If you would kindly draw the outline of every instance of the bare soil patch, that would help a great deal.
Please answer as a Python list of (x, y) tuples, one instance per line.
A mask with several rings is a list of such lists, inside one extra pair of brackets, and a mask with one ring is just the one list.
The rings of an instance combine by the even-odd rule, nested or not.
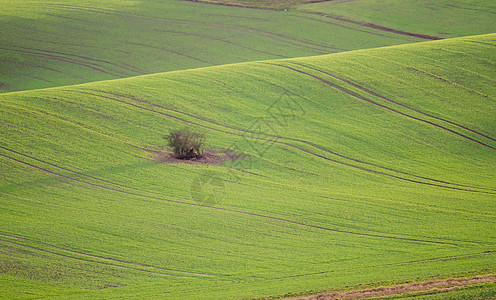
[(309, 300), (320, 300), (343, 299), (367, 299), (405, 295), (416, 295), (422, 293), (432, 294), (446, 292), (456, 290), (473, 285), (496, 282), (496, 274), (488, 274), (469, 278), (455, 278), (431, 280), (419, 283), (415, 282), (407, 284), (385, 287), (381, 287), (368, 289), (349, 291), (335, 291), (306, 297), (294, 298), (292, 299)]
[(224, 150), (220, 151), (210, 150), (206, 150), (202, 156), (198, 158), (188, 159), (190, 160), (180, 159), (176, 158), (172, 152), (167, 150), (149, 150), (151, 158), (160, 163), (174, 163), (197, 164), (211, 164), (218, 165), (226, 161), (233, 161), (245, 157), (245, 155), (238, 154), (231, 150)]

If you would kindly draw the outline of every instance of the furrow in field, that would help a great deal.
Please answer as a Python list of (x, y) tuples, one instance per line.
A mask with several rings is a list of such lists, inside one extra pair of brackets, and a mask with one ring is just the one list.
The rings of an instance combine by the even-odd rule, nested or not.
[(173, 54), (191, 59), (197, 61), (209, 64), (210, 65), (214, 65), (214, 63), (195, 57), (192, 56), (178, 51), (173, 50), (155, 46), (132, 42), (127, 42), (128, 45), (132, 45), (142, 47), (158, 50), (167, 52)]
[[(239, 25), (235, 27), (245, 28), (250, 30), (268, 35), (279, 37), (289, 41), (293, 41), (306, 45), (319, 48), (322, 50), (345, 51), (345, 49), (336, 48), (336, 47), (329, 45), (318, 43), (308, 41), (285, 35), (281, 34), (274, 33), (266, 30), (254, 28), (255, 27), (241, 26)], [(293, 44), (297, 46), (299, 45), (295, 44)], [(315, 49), (313, 50), (317, 50), (319, 49)]]
[[(422, 184), (430, 186), (469, 192), (477, 192), (491, 194), (496, 194), (496, 192), (491, 190), (470, 186), (446, 182), (447, 181), (433, 180), (423, 176), (412, 175), (418, 179), (411, 179), (392, 174), (385, 173), (384, 171), (379, 171), (364, 167), (359, 166), (329, 158), (286, 142), (279, 141), (271, 139), (266, 139), (259, 137), (252, 137), (256, 140), (284, 145), (322, 159), (345, 166), (350, 167), (375, 174), (380, 175), (413, 183)], [(236, 133), (216, 128), (197, 123), (169, 114), (149, 108), (147, 108), (118, 99), (116, 94), (112, 97), (105, 96), (79, 90), (68, 90), (68, 91), (85, 94), (114, 101), (140, 109), (165, 116), (181, 122), (211, 130), (241, 137), (246, 137), (246, 133), (254, 133), (249, 131), (232, 127), (222, 125), (202, 118), (165, 108), (155, 104), (149, 104), (153, 106), (166, 110), (189, 116), (210, 124), (222, 127), (223, 129), (235, 130), (240, 133)], [(300, 142), (336, 156), (372, 166), (376, 166), (371, 164), (344, 156), (319, 147), (312, 143), (301, 140), (287, 138), (290, 140)], [(420, 181), (419, 179), (428, 179), (434, 181), (434, 183)], [(393, 170), (396, 172), (405, 175), (410, 175), (409, 173)], [(127, 99), (138, 101), (135, 97)], [(272, 136), (276, 138), (284, 138), (279, 136)], [(149, 102), (141, 100), (140, 102), (149, 103)], [(387, 168), (379, 167), (384, 170), (388, 170)], [(453, 186), (447, 186), (442, 184), (455, 185)]]
[[(454, 85), (471, 93), (473, 93), (486, 98), (494, 98), (493, 96), (485, 94), (454, 81), (451, 81), (447, 79), (429, 72), (402, 63), (396, 60), (392, 60), (388, 59), (383, 56), (378, 56), (374, 55), (369, 52), (365, 53), (360, 53), (360, 55), (367, 56), (375, 60), (380, 60), (400, 66), (408, 70), (412, 70), (413, 71), (433, 78), (448, 84)], [(456, 66), (452, 67), (456, 69)]]
[[(36, 251), (73, 259), (94, 263), (101, 264), (112, 267), (121, 268), (151, 273), (158, 275), (179, 277), (184, 278), (194, 278), (192, 276), (204, 276), (209, 277), (213, 275), (208, 274), (191, 272), (154, 266), (117, 259), (110, 258), (66, 249), (45, 243), (15, 236), (0, 233), (1, 236), (16, 240), (16, 242), (7, 240), (0, 239), (0, 242), (16, 245)], [(32, 245), (26, 245), (20, 241), (28, 242)], [(38, 247), (32, 246), (34, 244), (39, 245)], [(53, 249), (53, 251), (48, 250), (45, 248)]]
[(242, 45), (229, 40), (227, 40), (212, 36), (199, 34), (195, 33), (180, 31), (173, 30), (169, 30), (155, 29), (156, 32), (175, 34), (186, 36), (194, 36), (210, 40), (218, 41), (241, 48), (253, 51), (260, 53), (267, 54), (275, 57), (284, 58), (289, 58), (286, 56), (275, 53), (273, 53)]
[[(87, 45), (68, 42), (55, 41), (51, 40), (42, 40), (26, 37), (25, 36), (24, 40), (28, 40), (40, 44), (47, 44), (60, 45), (66, 47), (88, 48), (92, 49), (96, 49), (102, 51), (114, 52), (121, 53), (126, 55), (143, 56), (142, 54), (135, 53), (128, 51), (120, 49), (112, 48), (101, 47), (93, 45)], [(122, 65), (135, 70), (133, 71), (145, 72), (145, 70), (133, 65), (131, 65), (121, 62), (118, 63)]]
[(0, 153), (0, 156), (5, 158), (50, 174), (96, 188), (107, 190), (113, 192), (121, 193), (126, 195), (155, 200), (168, 202), (176, 204), (192, 206), (201, 208), (210, 209), (231, 213), (240, 214), (277, 221), (279, 221), (299, 226), (332, 232), (337, 233), (348, 234), (365, 237), (386, 239), (407, 241), (421, 243), (438, 244), (454, 246), (459, 244), (449, 242), (421, 239), (403, 237), (368, 233), (363, 233), (345, 230), (335, 229), (317, 225), (308, 224), (296, 221), (281, 218), (242, 211), (219, 207), (205, 206), (200, 204), (169, 199), (161, 197), (148, 196), (120, 190), (116, 188), (111, 188), (77, 179), (51, 171), (17, 159), (8, 156)]
[(403, 265), (418, 264), (436, 262), (443, 262), (459, 260), (464, 260), (483, 256), (490, 255), (495, 255), (496, 251), (494, 250), (489, 250), (481, 252), (464, 254), (459, 255), (447, 256), (438, 257), (411, 261), (400, 263), (394, 264), (397, 265)]
[[(486, 188), (455, 183), (447, 181), (435, 179), (406, 172), (391, 168), (386, 167), (349, 157), (321, 147), (313, 143), (304, 140), (263, 133), (258, 133), (268, 137), (298, 142), (305, 144), (317, 149), (342, 158), (358, 163), (405, 175), (411, 176), (416, 178), (445, 184), (474, 189), (480, 189), (492, 191), (496, 191), (496, 189)], [(244, 133), (254, 134), (254, 132), (226, 125), (221, 124), (175, 110), (166, 108), (143, 100), (139, 100), (132, 96), (113, 93), (110, 93), (111, 94), (121, 97), (125, 97), (132, 100), (144, 102), (156, 107), (192, 117), (206, 122)], [(293, 95), (317, 106), (321, 106), (320, 105), (307, 98), (293, 92), (282, 86), (273, 83), (264, 79), (266, 83), (281, 89), (287, 93)], [(337, 77), (336, 78), (352, 85), (353, 86), (368, 92), (373, 95), (395, 103), (396, 102), (358, 85), (344, 79)], [(468, 128), (446, 120), (447, 123), (451, 123), (467, 130), (472, 131), (490, 139), (494, 139), (490, 137)], [(230, 86), (226, 83), (218, 80), (206, 77), (207, 78), (221, 83), (226, 86)], [(110, 92), (100, 90), (99, 92), (106, 93)], [(247, 76), (254, 76), (249, 74), (244, 74)], [(253, 78), (260, 80), (257, 76)], [(330, 73), (329, 76), (333, 76)], [(431, 115), (425, 114), (425, 115), (429, 116)], [(403, 104), (397, 103), (399, 105)], [(441, 120), (445, 119), (439, 118)]]
[[(460, 184), (442, 180), (435, 179), (406, 172), (391, 168), (385, 167), (375, 164), (352, 158), (321, 147), (308, 141), (292, 138), (269, 134), (263, 134), (263, 135), (271, 138), (275, 138), (279, 140), (287, 140), (302, 143), (335, 156), (361, 164), (363, 164), (404, 175), (411, 176), (418, 179), (430, 181), (438, 183), (477, 190), (478, 189), (490, 191), (496, 191), (496, 190), (488, 188), (484, 188), (468, 185)], [(159, 108), (163, 110), (171, 111), (182, 115), (194, 118), (201, 121), (225, 128), (230, 130), (234, 130), (242, 134), (255, 134), (247, 130), (238, 128), (231, 126), (220, 124), (214, 121), (199, 117), (173, 109), (167, 108), (157, 104), (155, 104), (145, 100), (139, 99), (131, 95), (125, 95), (117, 93), (100, 90), (94, 90), (98, 92), (112, 95), (116, 97), (123, 98), (147, 104), (151, 106)], [(290, 91), (282, 87), (287, 93), (291, 93)], [(310, 99), (302, 98), (304, 99), (313, 103)], [(297, 95), (295, 96), (302, 97)], [(272, 84), (276, 86), (278, 85)]]
[(362, 86), (345, 79), (313, 67), (309, 66), (305, 64), (289, 61), (290, 63), (316, 71), (326, 75), (343, 82), (368, 94), (382, 99), (393, 104), (400, 106), (409, 110), (423, 115), (455, 126), (468, 131), (485, 138), (496, 142), (496, 139), (477, 131), (460, 124), (445, 119), (440, 117), (435, 116), (410, 107), (406, 105), (393, 100), (368, 89)]
[(420, 69), (409, 66), (408, 69), (412, 70), (416, 72), (420, 73), (444, 82), (449, 84), (458, 86), (463, 88), (464, 89), (483, 97), (489, 97), (489, 95), (485, 94), (473, 89), (471, 89), (464, 85), (454, 81), (452, 81), (437, 75)]
[(61, 74), (65, 76), (72, 76), (77, 78), (80, 79), (87, 80), (84, 78), (76, 75), (72, 75), (53, 68), (36, 64), (29, 63), (16, 61), (3, 58), (0, 58), (0, 61), (8, 62), (11, 66), (17, 65), (22, 67), (23, 68), (32, 68), (41, 69)]
[(115, 264), (102, 262), (100, 261), (96, 261), (79, 257), (75, 257), (51, 251), (45, 250), (30, 246), (25, 245), (21, 243), (10, 241), (0, 239), (0, 242), (18, 246), (29, 249), (33, 251), (49, 254), (61, 257), (83, 261), (91, 263), (101, 264), (109, 267), (125, 269), (130, 270), (150, 273), (163, 276), (171, 276), (183, 278), (192, 278), (192, 277), (172, 275), (166, 273), (154, 272), (150, 270), (145, 270), (133, 267), (117, 265)]
[(442, 38), (434, 36), (422, 34), (408, 32), (395, 29), (386, 27), (371, 23), (365, 23), (352, 20), (341, 17), (333, 16), (326, 15), (326, 14), (307, 11), (301, 11), (305, 13), (321, 15), (321, 16), (342, 22), (349, 23), (364, 27), (392, 33), (400, 35), (409, 36), (421, 39), (432, 40), (441, 40)]
[(408, 114), (387, 106), (379, 103), (373, 100), (355, 92), (349, 89), (312, 74), (303, 71), (295, 68), (280, 64), (270, 63), (270, 65), (277, 66), (297, 72), (306, 76), (308, 76), (324, 83), (351, 96), (355, 98), (369, 103), (376, 106), (383, 108), (392, 112), (400, 115), (417, 121), (422, 122), (448, 132), (452, 133), (472, 142), (474, 142), (483, 146), (491, 149), (496, 151), (496, 148), (485, 143), (475, 139), (451, 129), (446, 127), (424, 119), (414, 116)]
[[(28, 52), (31, 54), (35, 55), (39, 54), (44, 55), (49, 55), (55, 57), (59, 57), (65, 59), (72, 59), (74, 62), (82, 61), (81, 63), (87, 64), (96, 67), (100, 68), (100, 63), (124, 70), (132, 73), (125, 74), (121, 73), (122, 76), (128, 76), (135, 75), (135, 72), (139, 71), (139, 70), (130, 65), (123, 63), (116, 63), (100, 59), (93, 58), (85, 56), (80, 55), (49, 50), (43, 49), (36, 49), (19, 46), (10, 46), (16, 49), (12, 51), (19, 51), (19, 50)], [(111, 70), (114, 72), (121, 72), (118, 70)]]
[(53, 83), (53, 81), (43, 78), (40, 77), (35, 75), (23, 73), (18, 73), (19, 75), (30, 78), (49, 83)]
[(344, 25), (333, 22), (328, 21), (319, 19), (312, 18), (307, 16), (297, 16), (298, 18), (302, 18), (318, 22), (328, 24), (334, 26), (352, 30), (378, 36), (389, 38), (393, 38), (391, 36), (367, 30), (360, 29)]
[(110, 15), (118, 15), (136, 19), (136, 21), (145, 22), (151, 22), (163, 24), (177, 23), (180, 24), (192, 24), (196, 26), (201, 26), (211, 28), (215, 28), (221, 30), (232, 29), (234, 28), (243, 30), (242, 33), (246, 33), (245, 30), (255, 33), (261, 34), (270, 39), (315, 51), (320, 51), (319, 54), (324, 54), (329, 53), (329, 50), (344, 51), (346, 50), (320, 43), (317, 43), (289, 36), (268, 31), (263, 29), (229, 23), (225, 23), (202, 21), (196, 21), (181, 19), (160, 18), (147, 16), (109, 9), (98, 9), (89, 7), (57, 4), (49, 4), (55, 6), (62, 7), (66, 9), (92, 12), (93, 13), (98, 13)]
[[(299, 277), (312, 276), (320, 274), (339, 273), (349, 271), (362, 271), (380, 268), (388, 268), (398, 266), (407, 266), (413, 264), (421, 264), (428, 263), (443, 262), (455, 260), (466, 260), (480, 257), (484, 256), (488, 256), (496, 254), (496, 251), (490, 250), (488, 251), (479, 252), (473, 253), (466, 253), (458, 255), (448, 256), (443, 256), (426, 259), (406, 261), (373, 265), (363, 266), (365, 265), (356, 266), (352, 268), (348, 267), (345, 269), (335, 269), (294, 275), (271, 278), (266, 280), (272, 281), (290, 277)], [(494, 276), (493, 274), (488, 276)]]
[[(82, 23), (90, 25), (92, 25), (96, 24), (95, 22), (84, 19), (80, 19), (60, 14), (51, 13), (45, 12), (45, 15), (49, 16), (53, 18), (60, 18), (65, 20), (74, 21), (76, 21), (72, 24)], [(81, 25), (85, 26), (82, 24), (81, 24)]]
[(496, 195), (496, 192), (488, 190), (479, 190), (479, 188), (475, 188), (471, 187), (467, 188), (447, 186), (440, 184), (443, 181), (439, 181), (439, 183), (435, 183), (425, 182), (419, 180), (411, 179), (387, 173), (366, 168), (348, 163), (343, 162), (339, 161), (317, 154), (305, 149), (286, 143), (276, 141), (275, 143), (279, 143), (306, 153), (338, 164), (349, 167), (379, 175), (385, 176), (396, 179), (412, 183), (420, 184), (434, 187), (438, 187), (443, 188), (460, 191), (469, 192), (491, 194)]
[[(72, 170), (37, 158), (19, 152), (2, 146), (0, 146), (0, 149), (13, 153), (18, 155), (35, 161), (61, 170), (69, 172), (73, 174), (91, 179), (104, 183), (114, 185), (123, 188), (125, 188), (143, 192), (144, 191), (133, 187), (127, 186), (96, 177)], [(147, 191), (145, 192), (149, 192), (151, 191)]]
[(53, 55), (37, 53), (30, 52), (25, 50), (19, 50), (3, 49), (6, 50), (22, 53), (29, 56), (33, 56), (39, 58), (43, 58), (64, 62), (71, 64), (77, 65), (88, 68), (92, 69), (101, 73), (117, 77), (121, 77), (121, 74), (115, 74), (94, 65), (84, 63), (76, 61), (71, 59)]

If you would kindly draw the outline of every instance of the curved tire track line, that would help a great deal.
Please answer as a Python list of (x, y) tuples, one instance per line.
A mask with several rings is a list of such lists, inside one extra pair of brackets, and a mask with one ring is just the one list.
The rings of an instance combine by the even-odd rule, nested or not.
[[(124, 188), (126, 188), (138, 191), (143, 191), (141, 190), (136, 188), (123, 185), (109, 181), (103, 179), (88, 175), (75, 171), (69, 169), (64, 167), (59, 166), (55, 164), (47, 162), (25, 154), (6, 148), (0, 145), (0, 149), (11, 152), (16, 154), (33, 160), (65, 171), (81, 176), (95, 180)], [(147, 191), (145, 192), (149, 192), (151, 191)]]
[[(489, 97), (494, 99), (494, 97), (480, 92), (476, 90), (471, 89), (464, 85), (454, 81), (449, 80), (439, 76), (420, 69), (407, 65), (401, 63), (395, 60), (388, 59), (382, 56), (377, 56), (369, 53), (360, 53), (360, 55), (370, 57), (374, 59), (387, 61), (399, 66), (408, 70), (412, 70), (419, 73), (426, 75), (433, 78), (447, 83), (458, 87), (471, 93), (472, 93), (476, 94), (485, 98)], [(432, 60), (437, 61), (433, 59), (432, 59)]]
[(64, 175), (24, 162), (6, 155), (0, 154), (0, 156), (39, 170), (63, 178), (97, 188), (120, 193), (132, 196), (178, 204), (192, 206), (202, 208), (211, 209), (256, 217), (283, 222), (305, 227), (323, 230), (331, 232), (341, 233), (376, 238), (381, 238), (386, 239), (408, 241), (422, 243), (437, 244), (454, 246), (458, 246), (458, 244), (445, 242), (399, 237), (364, 233), (354, 232), (345, 230), (333, 229), (321, 226), (308, 224), (300, 222), (269, 216), (225, 208), (200, 205), (200, 204), (184, 202), (176, 200), (169, 199), (138, 194), (124, 191), (96, 184), (91, 183)]
[(477, 140), (453, 130), (443, 126), (427, 120), (422, 119), (418, 117), (412, 116), (394, 109), (382, 104), (376, 102), (353, 91), (322, 78), (288, 66), (270, 63), (266, 64), (288, 69), (320, 81), (330, 86), (351, 96), (358, 99), (388, 110), (392, 112), (411, 119), (428, 124), (459, 136), (463, 138), (471, 141), (496, 151), (496, 148)]
[[(324, 54), (328, 54), (330, 50), (344, 51), (346, 49), (342, 49), (331, 46), (298, 39), (288, 36), (252, 27), (228, 23), (197, 21), (176, 19), (149, 17), (132, 13), (103, 8), (97, 9), (90, 7), (70, 5), (58, 4), (51, 3), (50, 5), (60, 7), (67, 9), (111, 15), (118, 15), (136, 19), (137, 21), (144, 22), (153, 22), (161, 24), (177, 23), (182, 24), (197, 25), (211, 28), (214, 27), (222, 30), (226, 30), (226, 27), (236, 28), (258, 33), (262, 33), (267, 38), (295, 46), (303, 48)], [(261, 34), (260, 37), (264, 37)], [(301, 44), (294, 43), (296, 42)]]
[[(73, 43), (54, 41), (41, 40), (32, 38), (24, 37), (24, 40), (29, 40), (39, 44), (51, 44), (65, 46), (83, 48), (87, 48), (107, 51), (112, 52), (110, 51), (116, 52), (127, 55), (142, 56), (141, 54), (134, 53), (132, 52), (119, 49), (108, 48), (104, 47), (99, 47), (91, 45), (85, 45)], [(124, 63), (121, 62), (122, 65), (128, 66), (136, 71), (142, 73), (147, 71), (141, 68)]]
[(408, 261), (375, 265), (342, 269), (324, 271), (286, 276), (268, 279), (266, 280), (277, 280), (289, 277), (296, 277), (311, 276), (320, 274), (339, 273), (346, 271), (355, 271), (381, 268), (385, 268), (393, 266), (407, 266), (413, 264), (418, 264), (434, 262), (442, 262), (456, 260), (462, 260), (480, 257), (487, 255), (492, 255), (496, 254), (496, 251), (492, 250), (487, 251), (472, 253), (467, 253), (458, 255), (448, 256), (444, 256), (426, 259)]
[(421, 111), (410, 107), (406, 105), (393, 100), (381, 95), (362, 86), (352, 82), (348, 80), (318, 69), (301, 63), (291, 62), (293, 61), (288, 61), (289, 63), (301, 66), (321, 73), (343, 82), (350, 85), (371, 95), (382, 99), (386, 101), (397, 105), (420, 114), (427, 116), (431, 118), (439, 120), (458, 127), (471, 132), (480, 136), (491, 140), (496, 142), (496, 139), (489, 136), (467, 127), (451, 121), (447, 120), (443, 118), (434, 116)]
[[(275, 143), (299, 150), (311, 155), (342, 165), (379, 175), (383, 175), (389, 177), (413, 183), (423, 184), (429, 186), (438, 187), (468, 192), (477, 192), (489, 194), (496, 194), (496, 192), (482, 191), (475, 189), (468, 189), (446, 186), (439, 184), (423, 182), (422, 181), (405, 178), (398, 176), (350, 164), (350, 163), (341, 162), (315, 153), (297, 146), (284, 142), (255, 137), (254, 139), (266, 142)], [(231, 132), (211, 127), (193, 122), (162, 112), (154, 110), (149, 108), (145, 108), (135, 104), (129, 103), (125, 101), (110, 97), (96, 94), (79, 90), (67, 90), (67, 91), (99, 97), (110, 100), (150, 112), (159, 114), (176, 120), (188, 124), (215, 131), (246, 138), (246, 135)], [(204, 120), (198, 117), (193, 117), (202, 120)], [(211, 124), (215, 124), (214, 122), (210, 122)], [(224, 127), (226, 126), (218, 125)], [(246, 133), (247, 131), (242, 131)]]
[[(11, 65), (19, 65), (22, 67), (41, 69), (57, 73), (67, 77), (68, 76), (69, 76), (82, 80), (90, 81), (89, 79), (81, 77), (81, 76), (70, 74), (50, 67), (32, 63), (19, 62), (17, 61), (0, 58), (0, 61), (4, 61), (9, 63)], [(43, 79), (44, 81), (49, 82), (48, 80)], [(22, 76), (22, 73), (18, 73), (21, 74)]]
[[(288, 143), (259, 138), (255, 139), (268, 142), (276, 143), (290, 147), (304, 152), (311, 155), (333, 162), (346, 166), (369, 172), (380, 175), (382, 175), (410, 182), (415, 183), (444, 188), (455, 190), (470, 192), (477, 192), (491, 194), (496, 194), (493, 192), (481, 191), (473, 189), (467, 189), (445, 186), (438, 184), (428, 183), (416, 180), (409, 179), (398, 176), (393, 175), (382, 172), (369, 169), (347, 163), (342, 162), (322, 156), (294, 145)], [(196, 123), (168, 114), (151, 109), (142, 107), (138, 105), (133, 104), (114, 98), (81, 91), (77, 90), (67, 90), (74, 92), (83, 94), (87, 94), (92, 96), (104, 98), (147, 111), (155, 113), (192, 125), (200, 127), (207, 129), (241, 137), (246, 137), (241, 134), (237, 134), (223, 130), (218, 129), (210, 127)], [(201, 120), (204, 120), (200, 118), (194, 117)]]
[(26, 55), (32, 56), (40, 58), (44, 58), (59, 61), (81, 66), (89, 68), (108, 75), (115, 76), (121, 76), (121, 74), (114, 74), (100, 68), (100, 66), (93, 64), (88, 64), (76, 61), (76, 60), (65, 57), (60, 56), (41, 53), (31, 52), (27, 50), (22, 50), (8, 49), (4, 48), (4, 50), (5, 50), (22, 53)]
[[(18, 46), (13, 45), (12, 47), (16, 49), (20, 49), (23, 51), (31, 51), (30, 53), (34, 55), (48, 55), (61, 58), (62, 59), (73, 59), (74, 62), (78, 62), (73, 58), (81, 59), (83, 62), (96, 67), (102, 67), (98, 64), (101, 63), (128, 71), (129, 72), (133, 72), (129, 75), (133, 75), (133, 73), (140, 70), (128, 64), (124, 63), (116, 63), (100, 59), (75, 54), (49, 50), (41, 49), (37, 49)], [(130, 76), (127, 74), (120, 74), (123, 76)], [(117, 70), (113, 70), (115, 73), (120, 72)]]
[[(154, 269), (163, 271), (183, 273), (185, 274), (210, 277), (211, 275), (193, 273), (173, 270), (158, 267), (135, 263), (113, 259), (97, 256), (81, 253), (82, 252), (73, 251), (50, 245), (43, 243), (42, 244), (46, 246), (50, 247), (66, 252), (82, 256), (84, 257), (76, 257), (64, 254), (38, 248), (22, 244), (22, 243), (4, 240), (0, 239), (0, 242), (6, 243), (18, 246), (39, 252), (45, 253), (66, 258), (92, 263), (100, 264), (105, 266), (124, 269), (142, 272), (151, 273), (157, 275), (180, 278), (196, 278), (196, 276), (194, 277), (183, 275), (164, 273), (154, 271), (140, 268), (138, 267)], [(96, 259), (100, 259), (109, 262), (109, 263), (101, 261), (93, 260), (90, 258)], [(121, 263), (125, 265), (119, 265), (111, 263), (110, 262), (119, 263)], [(17, 238), (12, 236), (8, 236), (12, 238)]]
[[(117, 74), (113, 74), (100, 68), (96, 67), (92, 65), (79, 62), (66, 58), (65, 58), (58, 56), (46, 54), (34, 53), (28, 51), (22, 50), (10, 50), (11, 51), (25, 53), (23, 54), (28, 55), (40, 58), (44, 58), (63, 62), (89, 68), (102, 73), (112, 76), (117, 77), (121, 77), (121, 75)], [(9, 50), (10, 49), (3, 49), (5, 50)]]
[(378, 25), (371, 23), (365, 23), (352, 20), (340, 17), (331, 16), (321, 13), (302, 10), (299, 12), (310, 14), (319, 15), (328, 18), (343, 22), (349, 23), (368, 28), (371, 28), (386, 32), (394, 33), (400, 35), (415, 37), (417, 38), (431, 40), (439, 40), (443, 39), (439, 37), (422, 34), (413, 33), (394, 29)]
[(179, 31), (169, 30), (165, 30), (155, 29), (155, 31), (165, 33), (169, 33), (182, 35), (186, 35), (199, 37), (211, 40), (218, 41), (238, 47), (256, 52), (273, 56), (281, 58), (289, 58), (289, 57), (278, 54), (260, 50), (235, 43), (229, 40), (225, 40), (223, 39), (210, 36), (193, 33)]
[[(321, 23), (325, 23), (326, 24), (356, 31), (360, 32), (374, 35), (389, 38), (394, 38), (391, 36), (385, 35), (383, 34), (365, 30), (343, 25), (328, 21), (321, 20), (305, 16), (296, 16), (294, 17), (302, 18), (314, 21)], [(347, 51), (343, 49), (342, 49), (342, 51)], [(323, 16), (321, 17), (326, 17), (324, 16)]]
[(193, 275), (204, 276), (212, 276), (212, 275), (201, 273), (197, 273), (174, 269), (158, 267), (150, 265), (143, 264), (126, 261), (117, 259), (107, 258), (102, 256), (87, 254), (79, 251), (75, 251), (66, 249), (49, 244), (42, 242), (36, 241), (21, 237), (0, 233), (0, 237), (1, 236), (7, 237), (19, 240), (23, 240), (39, 244), (46, 246), (63, 251), (64, 251), (90, 257), (106, 260), (112, 261), (144, 267), (147, 267), (159, 270), (167, 271), (171, 271)]
[(210, 65), (214, 65), (214, 63), (197, 58), (178, 51), (168, 49), (160, 47), (149, 45), (144, 44), (140, 43), (128, 42), (125, 44), (131, 45), (148, 48), (167, 52), (173, 54), (191, 59), (197, 61), (205, 63)]
[[(397, 173), (414, 177), (420, 179), (464, 188), (468, 188), (474, 191), (479, 190), (494, 192), (496, 192), (494, 189), (486, 188), (454, 183), (450, 182), (417, 175), (410, 173), (370, 163), (352, 158), (332, 151), (321, 147), (313, 143), (304, 140), (279, 136), (278, 135), (264, 134), (269, 137), (288, 140), (302, 143), (335, 156), (349, 160), (354, 162), (371, 166), (385, 170)], [(173, 109), (167, 108), (157, 104), (152, 103), (148, 101), (139, 99), (130, 95), (124, 95), (113, 92), (98, 90), (95, 91), (111, 95), (116, 97), (129, 99), (138, 102), (147, 104), (167, 111), (171, 111), (183, 115), (211, 124), (243, 133), (243, 134), (236, 134), (225, 131), (221, 131), (221, 132), (244, 137), (244, 133), (253, 134), (253, 132), (225, 125), (186, 113)], [(284, 142), (258, 138), (255, 139), (270, 142), (274, 142), (295, 148), (294, 146)], [(213, 128), (190, 122), (189, 124), (196, 125), (208, 129), (217, 130)], [(381, 173), (380, 174), (389, 176), (387, 173)], [(306, 100), (307, 99), (300, 96), (300, 97)], [(312, 155), (316, 155), (313, 152)]]

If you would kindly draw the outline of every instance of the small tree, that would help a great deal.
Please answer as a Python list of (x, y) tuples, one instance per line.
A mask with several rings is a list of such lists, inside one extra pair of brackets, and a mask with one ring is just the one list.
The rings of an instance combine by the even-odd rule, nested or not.
[(168, 141), (169, 145), (172, 149), (176, 158), (181, 159), (188, 160), (197, 158), (201, 158), (203, 156), (205, 139), (204, 134), (200, 133), (193, 132), (186, 128), (183, 129), (172, 131), (168, 135), (163, 137)]

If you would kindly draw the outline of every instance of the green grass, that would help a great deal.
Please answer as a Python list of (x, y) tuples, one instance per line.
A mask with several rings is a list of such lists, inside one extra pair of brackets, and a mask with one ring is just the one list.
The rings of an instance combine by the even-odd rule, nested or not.
[[(172, 0), (130, 1), (87, 1), (83, 4), (76, 0), (54, 1), (26, 1), (0, 0), (0, 92), (6, 92), (62, 86), (163, 72), (251, 61), (309, 56), (424, 41), (424, 38), (370, 28), (343, 20), (331, 19), (320, 14), (348, 18), (361, 22), (371, 22), (401, 30), (444, 37), (490, 33), (495, 30), (494, 5), (481, 1), (468, 4), (456, 4), (458, 8), (444, 7), (436, 1), (419, 7), (415, 1), (396, 1), (390, 2), (360, 1), (341, 3), (329, 2), (305, 5), (289, 11), (283, 11), (230, 7)], [(250, 1), (258, 5), (286, 5), (287, 1)], [(319, 14), (309, 14), (302, 11), (311, 11)], [(384, 18), (383, 22), (372, 18)], [(418, 22), (418, 17), (426, 19)]]
[(422, 1), (414, 0), (356, 0), (354, 1), (327, 1), (319, 3), (303, 4), (292, 8), (295, 10), (327, 15), (330, 19), (336, 17), (366, 24), (370, 23), (381, 26), (411, 33), (423, 34), (443, 38), (458, 37), (477, 34), (493, 33), (496, 27), (496, 5), (494, 1), (486, 0), (426, 0)]
[(309, 17), (302, 13), (219, 6), (173, 0), (155, 1), (87, 1), (83, 4), (76, 0), (58, 1), (24, 1), (0, 0), (0, 92), (5, 92), (61, 86), (147, 74), (240, 62), (306, 56), (415, 42), (421, 39), (393, 34), (384, 34), (377, 30), (363, 31), (361, 27), (343, 22), (326, 23), (323, 17)]
[(286, 10), (292, 7), (299, 4), (304, 4), (310, 2), (307, 0), (187, 0), (189, 1), (207, 3), (212, 4), (232, 6), (245, 7), (254, 8), (269, 9), (282, 10)]
[[(109, 298), (248, 298), (317, 291), (374, 282), (399, 282), (420, 277), (450, 276), (466, 272), (495, 272), (495, 165), (496, 99), (494, 50), (495, 34), (303, 58), (234, 64), (38, 90), (0, 94), (0, 294), (10, 298)], [(248, 155), (241, 160), (221, 165), (162, 164), (155, 161), (145, 149), (160, 150), (164, 145), (163, 134), (186, 125), (205, 134), (211, 149), (233, 149)], [(214, 194), (215, 206), (199, 206), (191, 197), (200, 180), (206, 194)], [(216, 178), (216, 186), (208, 186), (206, 178)]]

